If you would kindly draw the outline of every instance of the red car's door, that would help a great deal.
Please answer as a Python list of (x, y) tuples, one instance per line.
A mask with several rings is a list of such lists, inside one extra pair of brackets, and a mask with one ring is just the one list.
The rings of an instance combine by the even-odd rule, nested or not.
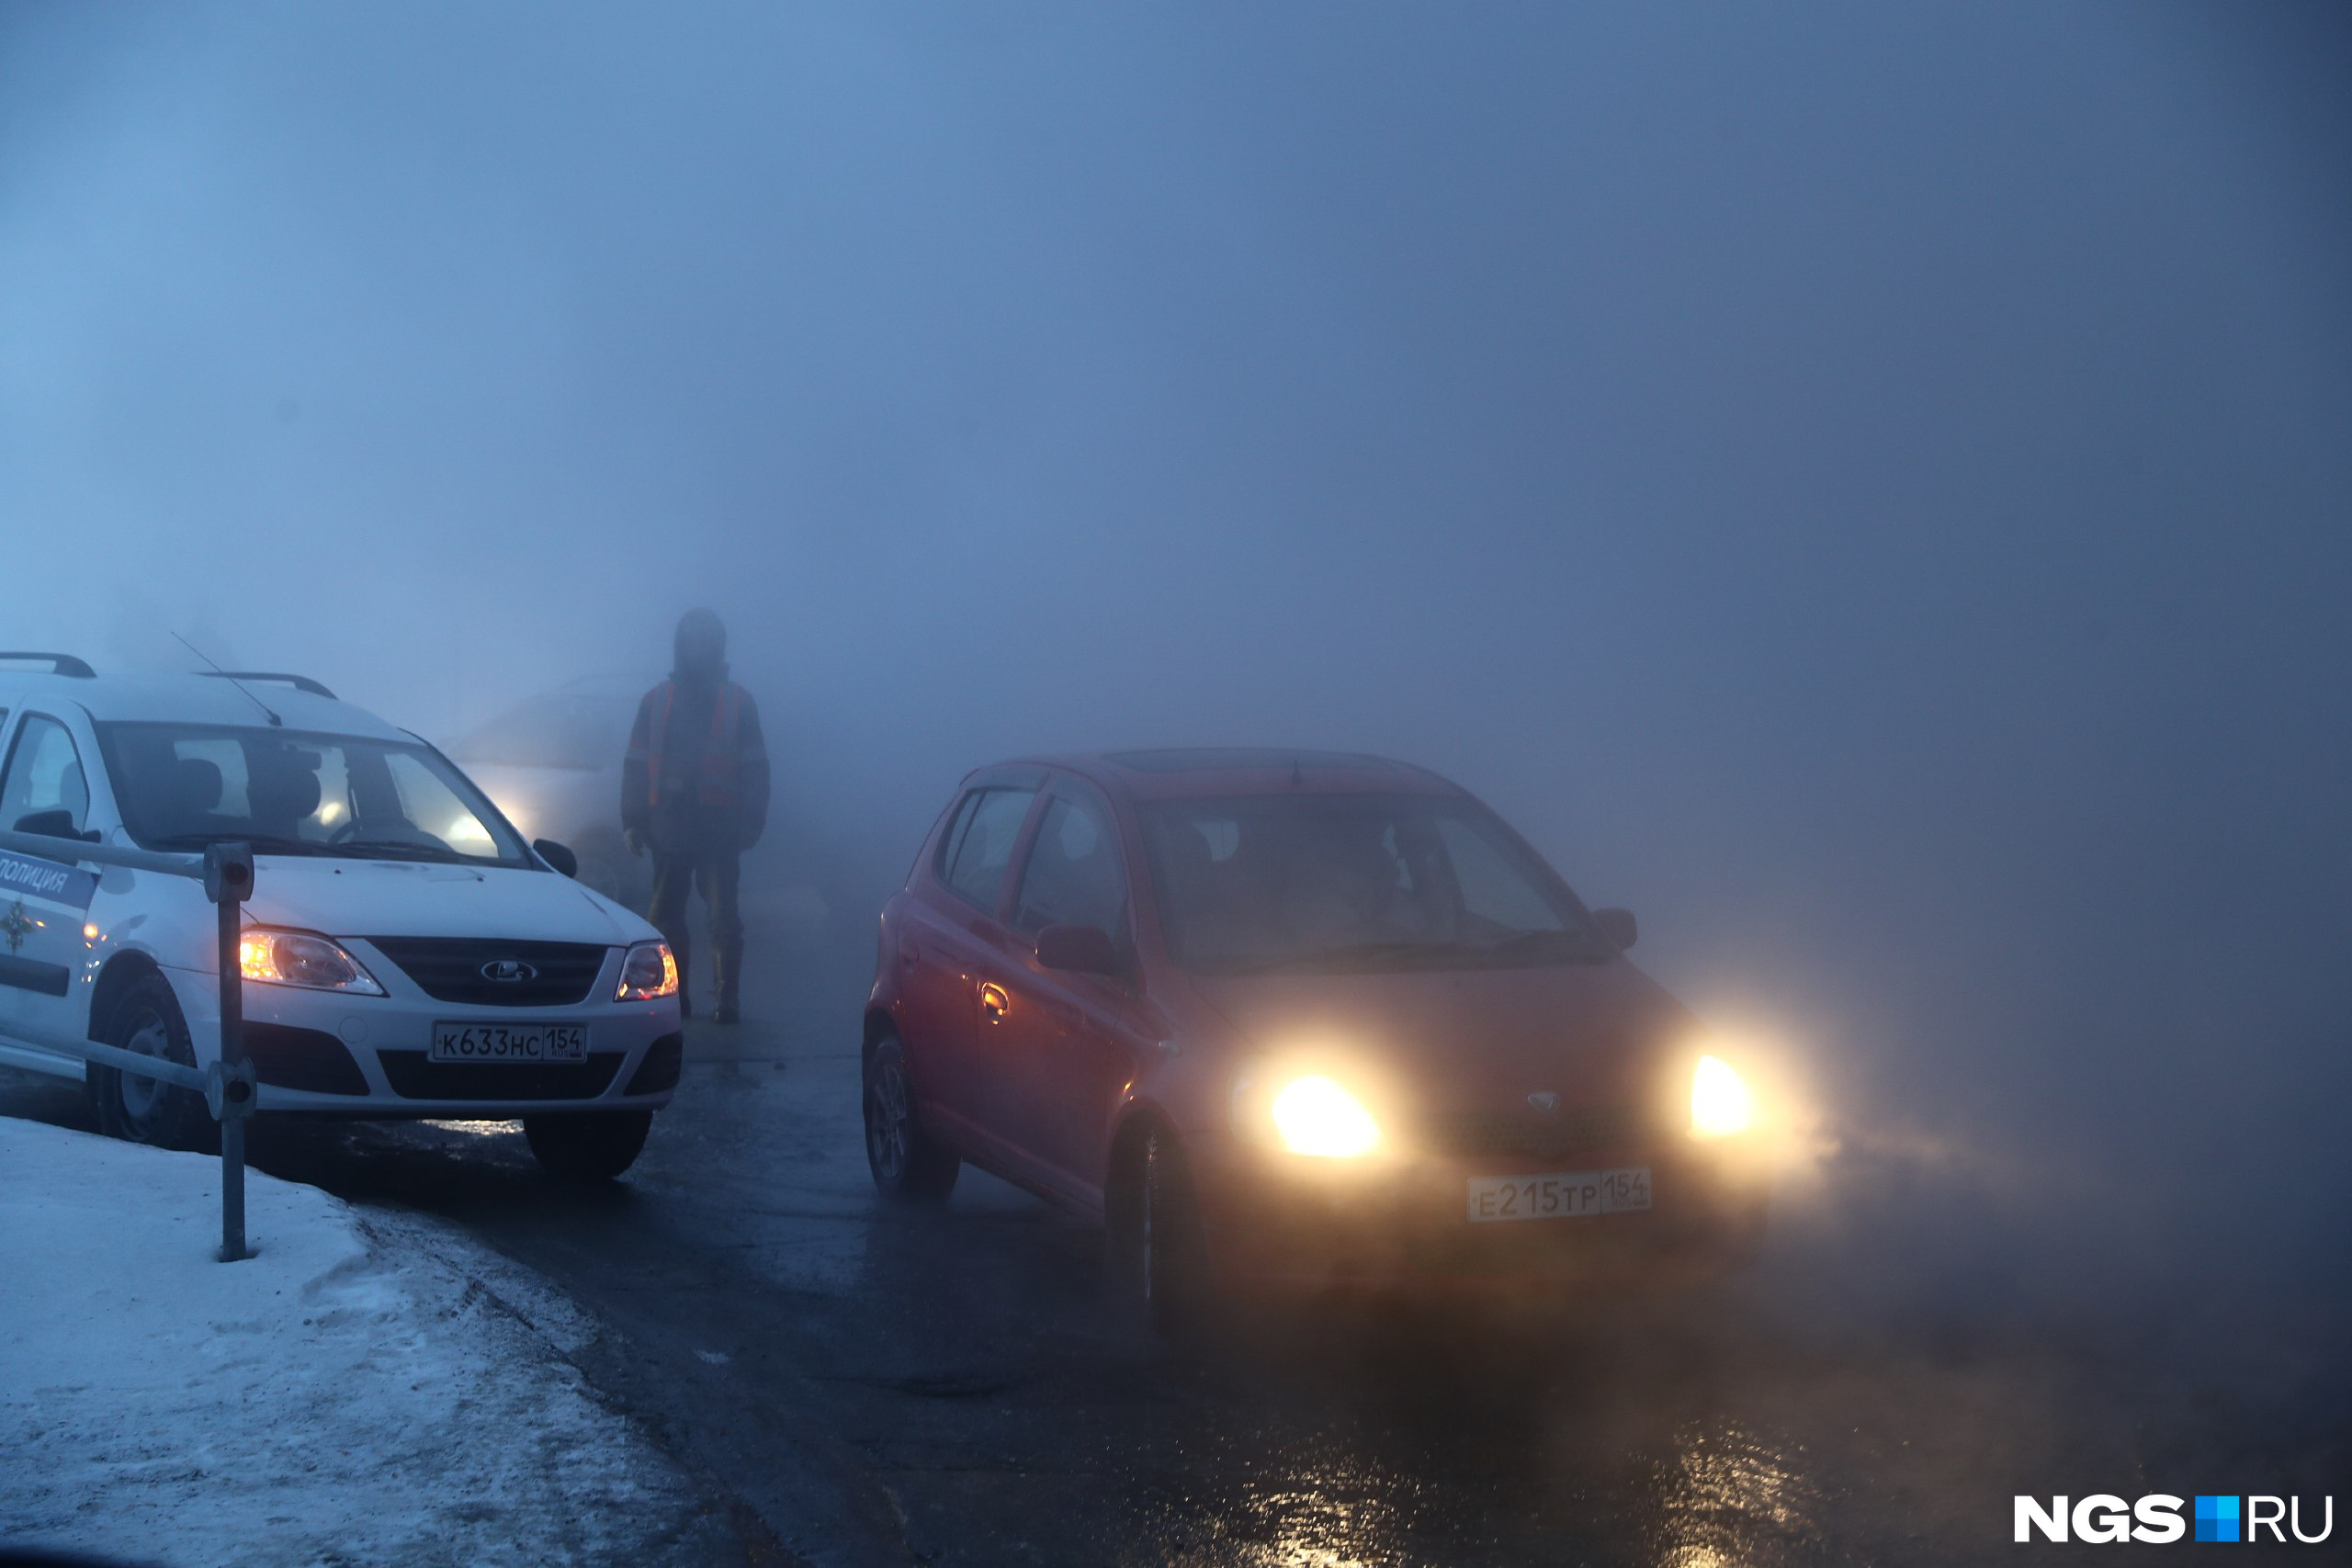
[(1008, 919), (1015, 946), (1005, 967), (1006, 1008), (1002, 1023), (983, 1032), (989, 1068), (999, 1077), (1002, 1129), (1027, 1177), (1089, 1207), (1100, 1204), (1110, 1123), (1144, 1051), (1156, 1040), (1150, 1011), (1127, 977), (1052, 970), (1037, 963), (1035, 934), (1048, 925), (1091, 925), (1112, 935), (1114, 948), (1133, 966), (1126, 876), (1114, 820), (1106, 806), (1082, 786), (1061, 780), (1046, 798), (1018, 877)]
[(1001, 991), (991, 989), (989, 975), (1003, 966), (1001, 935), (994, 917), (1012, 857), (1039, 790), (1035, 783), (982, 784), (967, 792), (907, 901), (898, 943), (899, 1018), (912, 1085), (929, 1125), (968, 1152), (982, 1153), (991, 1141), (987, 1105), (991, 1086), (978, 1056), (984, 1009), (990, 1023), (1001, 1010)]

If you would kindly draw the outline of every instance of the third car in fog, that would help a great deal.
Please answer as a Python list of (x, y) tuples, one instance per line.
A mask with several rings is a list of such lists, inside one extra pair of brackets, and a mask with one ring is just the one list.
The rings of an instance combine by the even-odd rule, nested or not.
[(877, 970), (865, 1017), (864, 1096), (869, 1158), (877, 1185), (892, 1196), (943, 1197), (965, 1159), (1109, 1225), (1114, 1270), (1161, 1323), (1207, 1296), (1276, 1289), (1554, 1286), (1732, 1259), (1761, 1222), (1747, 1087), (1688, 1011), (1625, 959), (1634, 923), (1624, 910), (1590, 910), (1521, 838), (1464, 790), (1424, 770), (1368, 756), (1285, 750), (1159, 750), (1007, 762), (969, 776), (883, 914)]

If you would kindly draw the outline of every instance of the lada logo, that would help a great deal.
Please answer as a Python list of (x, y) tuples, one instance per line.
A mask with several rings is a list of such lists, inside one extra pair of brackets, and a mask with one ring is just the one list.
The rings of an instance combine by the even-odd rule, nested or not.
[(535, 978), (537, 972), (532, 965), (516, 959), (498, 959), (481, 965), (480, 972), (486, 980), (501, 983), (518, 983)]
[(1553, 1091), (1536, 1091), (1529, 1094), (1526, 1098), (1531, 1107), (1539, 1111), (1547, 1113), (1555, 1111), (1560, 1102), (1560, 1095)]

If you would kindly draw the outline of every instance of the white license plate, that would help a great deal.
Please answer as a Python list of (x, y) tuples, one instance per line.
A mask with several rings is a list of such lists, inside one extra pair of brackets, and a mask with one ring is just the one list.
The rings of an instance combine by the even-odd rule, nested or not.
[(427, 1059), (446, 1063), (575, 1063), (584, 1061), (588, 1052), (588, 1026), (582, 1024), (528, 1023), (436, 1022), (433, 1027)]
[(1468, 1178), (1467, 1216), (1471, 1224), (1579, 1217), (1650, 1209), (1651, 1205), (1651, 1174), (1648, 1167), (1627, 1167), (1604, 1170)]

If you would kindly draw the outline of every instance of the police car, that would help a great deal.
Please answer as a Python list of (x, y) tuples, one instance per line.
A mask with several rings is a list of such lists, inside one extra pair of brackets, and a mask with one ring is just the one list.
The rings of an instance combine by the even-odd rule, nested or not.
[[(200, 1096), (84, 1062), (58, 1043), (85, 1038), (202, 1068), (219, 1056), (218, 913), (195, 879), (76, 862), (76, 842), (195, 854), (218, 842), (250, 843), (256, 870), (240, 944), (244, 1047), (258, 1074), (257, 1110), (386, 1118), (520, 1119), (540, 1164), (565, 1179), (608, 1179), (629, 1167), (680, 1077), (683, 1046), (674, 961), (652, 926), (572, 880), (571, 852), (546, 840), (528, 844), (472, 783), (434, 748), (300, 676), (257, 673), (102, 676), (69, 655), (0, 654), (0, 829), (17, 836), (0, 854), (0, 1064), (85, 1079), (106, 1130), (133, 1140), (186, 1147), (214, 1131)], [(55, 852), (32, 852), (27, 836), (56, 840)]]

